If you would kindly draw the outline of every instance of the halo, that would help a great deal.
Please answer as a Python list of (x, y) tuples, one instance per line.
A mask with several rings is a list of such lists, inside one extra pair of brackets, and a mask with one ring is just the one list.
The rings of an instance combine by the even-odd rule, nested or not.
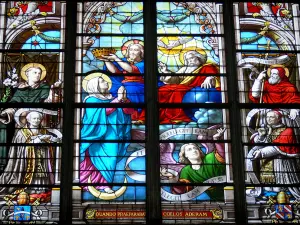
[(21, 70), (21, 76), (26, 82), (28, 79), (26, 75), (26, 72), (29, 68), (36, 67), (40, 68), (42, 71), (42, 72), (41, 76), (40, 81), (44, 79), (46, 76), (46, 69), (42, 64), (36, 63), (29, 63), (24, 66), (23, 67)]
[(90, 74), (83, 79), (82, 83), (82, 87), (87, 93), (87, 85), (88, 81), (89, 81), (94, 78), (96, 77), (100, 77), (106, 81), (107, 83), (108, 81), (108, 87), (109, 85), (108, 90), (110, 90), (111, 89), (112, 83), (111, 79), (105, 74), (98, 72)]
[(268, 68), (267, 73), (268, 76), (270, 77), (271, 70), (276, 67), (280, 67), (284, 69), (285, 71), (285, 76), (288, 77), (289, 77), (290, 74), (289, 73), (288, 67), (287, 69), (285, 66), (279, 64), (275, 64), (273, 65), (272, 65)]
[(127, 41), (122, 45), (121, 50), (124, 57), (126, 55), (126, 51), (127, 51), (129, 45), (134, 44), (139, 44), (143, 46), (144, 48), (144, 42), (140, 40), (136, 39), (132, 39), (132, 40)]
[(204, 49), (200, 48), (199, 48), (195, 46), (196, 47), (190, 47), (183, 49), (180, 53), (179, 58), (180, 62), (184, 65), (184, 54), (189, 51), (196, 51), (201, 54), (203, 55), (207, 55), (207, 54)]

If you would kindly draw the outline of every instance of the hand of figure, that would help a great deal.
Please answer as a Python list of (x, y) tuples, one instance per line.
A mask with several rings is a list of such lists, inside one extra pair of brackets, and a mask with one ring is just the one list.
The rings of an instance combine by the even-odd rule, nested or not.
[(266, 70), (265, 70), (261, 72), (257, 78), (258, 80), (262, 80), (265, 79), (266, 75)]
[(213, 134), (213, 140), (217, 140), (222, 136), (226, 129), (227, 128), (219, 128), (218, 130), (217, 128), (217, 132), (214, 136)]
[(121, 61), (121, 60), (117, 55), (113, 54), (108, 54), (110, 55), (101, 55), (102, 60), (105, 61)]
[(214, 77), (212, 76), (208, 76), (210, 77), (207, 77), (201, 85), (201, 88), (210, 88), (215, 87), (216, 82)]
[(57, 80), (52, 86), (51, 84), (51, 89), (56, 88), (60, 88), (62, 84), (62, 81), (61, 80)]
[(40, 134), (39, 139), (43, 141), (47, 141), (51, 139), (50, 138), (53, 136), (49, 135), (41, 135)]
[(57, 143), (61, 142), (62, 139), (57, 137), (53, 137), (52, 136), (51, 141)]
[(39, 135), (37, 136), (31, 136), (31, 139), (32, 143), (42, 143), (42, 141), (39, 137), (41, 136)]
[(207, 130), (201, 130), (200, 128), (197, 138), (197, 140), (207, 140), (208, 138), (208, 134)]
[(166, 64), (163, 63), (159, 61), (158, 63), (158, 67), (162, 73), (167, 73), (167, 68)]
[(105, 192), (109, 194), (111, 194), (115, 192), (110, 188), (108, 187), (104, 189)]
[(117, 99), (120, 101), (128, 99), (127, 98), (126, 90), (124, 86), (122, 86), (118, 89), (118, 93), (117, 91), (118, 95)]
[(293, 120), (295, 120), (298, 114), (298, 110), (296, 109), (291, 109), (290, 112), (289, 118)]
[(170, 178), (174, 176), (174, 175), (168, 172), (167, 169), (168, 168), (160, 167), (160, 176), (163, 177), (169, 177)]
[(259, 136), (265, 136), (267, 131), (266, 130), (265, 128), (258, 128), (258, 131), (257, 129)]
[(253, 152), (253, 159), (251, 160), (257, 159), (262, 157), (261, 151), (259, 150), (257, 150)]

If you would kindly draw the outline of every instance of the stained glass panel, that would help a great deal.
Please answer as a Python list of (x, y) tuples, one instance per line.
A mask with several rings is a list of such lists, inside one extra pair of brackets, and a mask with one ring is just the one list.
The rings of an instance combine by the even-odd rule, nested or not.
[(299, 86), (299, 55), (293, 52), (299, 49), (299, 4), (275, 3), (247, 2), (249, 3), (238, 3), (234, 4), (235, 12), (235, 22), (237, 46), (238, 50), (237, 57), (238, 76), (240, 95), (240, 102), (249, 103), (300, 103)]
[(219, 34), (223, 32), (221, 25), (222, 23), (222, 11), (221, 4), (210, 2), (157, 2), (157, 34), (162, 34)]
[(299, 27), (299, 4), (291, 3), (287, 3), (251, 2), (246, 2), (242, 3), (234, 3), (234, 14), (236, 34), (236, 43), (238, 49), (253, 50), (287, 50), (300, 50)]
[(253, 103), (300, 103), (299, 86), (299, 65), (298, 67), (299, 54), (289, 53), (256, 52), (242, 52), (237, 54), (238, 75), (240, 95), (240, 102)]
[(82, 33), (95, 34), (101, 33), (102, 34), (143, 34), (143, 2), (98, 2), (96, 5), (95, 2), (85, 2), (84, 4), (79, 6), (79, 10), (78, 11), (80, 14), (78, 26), (78, 32)]
[(222, 109), (192, 108), (187, 108), (160, 108), (160, 139), (163, 140), (203, 140), (207, 140), (211, 139), (216, 131), (222, 126), (226, 128), (230, 126), (226, 122), (226, 118), (229, 113)]
[[(164, 73), (169, 73), (173, 72), (178, 73), (186, 73), (209, 74), (225, 73), (224, 64), (224, 60), (222, 52), (223, 40), (224, 39), (212, 36), (201, 37), (191, 36), (192, 37), (184, 36), (162, 36), (157, 39), (158, 60), (158, 64), (159, 72)], [(194, 54), (199, 59), (201, 64), (210, 65), (211, 69), (207, 68), (200, 70), (196, 70), (193, 59)]]
[[(252, 223), (255, 221), (272, 222), (277, 221), (294, 222), (300, 220), (295, 213), (297, 207), (297, 200), (299, 197), (299, 189), (296, 185), (299, 183), (299, 176), (300, 172), (299, 163), (299, 155), (300, 151), (298, 144), (300, 140), (298, 119), (297, 113), (298, 109), (274, 108), (276, 109), (256, 108), (249, 110), (242, 110), (243, 134), (245, 161), (246, 183), (253, 185), (246, 188), (246, 192), (248, 209), (252, 214), (248, 217), (248, 221)], [(296, 112), (296, 117), (293, 116)]]
[[(1, 131), (7, 138), (8, 146), (1, 142), (2, 154), (5, 153), (5, 148), (7, 148), (7, 156), (1, 155), (1, 161), (5, 162), (0, 177), (1, 186), (0, 193), (1, 199), (6, 203), (1, 208), (1, 213), (2, 221), (51, 221), (58, 219), (59, 211), (60, 182), (61, 152), (60, 144), (62, 140), (62, 120), (63, 114), (61, 109), (52, 110), (39, 108), (22, 108), (18, 109), (8, 108), (2, 111), (2, 115), (5, 113), (8, 119), (14, 120), (15, 129), (6, 129), (3, 127)], [(50, 214), (57, 213), (56, 218), (52, 219)], [(5, 122), (3, 116), (0, 122)]]
[(25, 2), (21, 1), (7, 1), (7, 3), (1, 3), (0, 14), (1, 19), (5, 20), (7, 23), (1, 23), (0, 28), (0, 33), (4, 34), (0, 39), (0, 49), (64, 49), (65, 19), (65, 5), (63, 2), (45, 1), (29, 1)]
[[(2, 223), (53, 223), (59, 220), (60, 208), (61, 156), (62, 129), (63, 119), (63, 109), (58, 106), (52, 107), (51, 103), (63, 103), (64, 70), (65, 14), (66, 1), (1, 1), (0, 6), (0, 94), (1, 98), (0, 123), (0, 184), (1, 188), (0, 193), (1, 204), (0, 215)], [(19, 106), (23, 103), (27, 106)]]
[[(3, 82), (1, 88), (2, 95), (1, 102), (23, 102), (32, 103), (43, 102), (47, 103), (56, 102), (63, 102), (63, 92), (61, 87), (63, 79), (63, 66), (60, 62), (62, 55), (51, 52), (46, 52), (40, 53), (30, 52), (12, 53), (8, 52), (2, 55), (2, 62), (0, 65), (3, 71), (1, 74)], [(37, 73), (36, 77), (33, 76)]]
[[(224, 41), (222, 35), (222, 4), (206, 2), (157, 2), (157, 34), (158, 88), (159, 122), (161, 195), (162, 215), (163, 223), (189, 224), (198, 223), (210, 223), (229, 222), (234, 220), (233, 197), (231, 164), (230, 131), (228, 120), (228, 110), (224, 108), (213, 107), (227, 102), (227, 78), (224, 55)], [(213, 106), (209, 108), (200, 108), (198, 104), (206, 103)]]
[[(72, 221), (92, 223), (145, 223), (146, 213), (145, 209), (146, 193), (146, 155), (145, 142), (146, 136), (144, 94), (144, 54), (143, 2), (86, 2), (78, 4), (77, 50), (76, 55), (77, 64), (76, 69), (76, 90), (75, 101), (81, 105), (75, 111), (74, 132), (73, 185), (73, 213), (80, 215)], [(97, 32), (105, 35), (96, 36)]]

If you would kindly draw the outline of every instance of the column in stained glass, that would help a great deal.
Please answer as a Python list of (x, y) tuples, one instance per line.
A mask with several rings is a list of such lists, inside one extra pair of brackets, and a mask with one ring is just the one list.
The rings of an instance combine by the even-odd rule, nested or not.
[(144, 89), (144, 59), (143, 2), (86, 2), (78, 5), (77, 45), (76, 86), (76, 92), (75, 101), (79, 104), (75, 111), (75, 129), (74, 152), (73, 212), (79, 216), (72, 221), (92, 223), (104, 223), (109, 222), (120, 223), (145, 223), (146, 214), (145, 209), (146, 187), (145, 159), (146, 155), (145, 142), (146, 133), (145, 124)]
[(161, 197), (163, 223), (214, 223), (234, 221), (233, 189), (232, 184), (230, 142), (228, 116), (228, 109), (216, 106), (227, 102), (226, 74), (224, 62), (224, 49), (222, 19), (222, 4), (206, 2), (157, 2), (157, 15), (158, 85), (158, 102), (160, 106), (159, 112), (160, 154)]
[(297, 106), (300, 102), (299, 81), (299, 48), (300, 44), (299, 33), (299, 4), (293, 3), (277, 3), (246, 2), (234, 4), (237, 54), (237, 64), (239, 87), (240, 93), (239, 98), (241, 103), (255, 103), (259, 105), (251, 109), (241, 109), (243, 138), (246, 172), (246, 197), (249, 223), (278, 223), (282, 222), (293, 223), (299, 223), (299, 217), (297, 213), (300, 195), (299, 189), (300, 177), (299, 158), (300, 150), (297, 146), (299, 142), (299, 110)]

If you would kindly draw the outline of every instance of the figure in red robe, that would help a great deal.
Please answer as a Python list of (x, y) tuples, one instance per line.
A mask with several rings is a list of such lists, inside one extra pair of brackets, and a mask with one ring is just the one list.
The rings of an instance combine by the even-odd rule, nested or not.
[[(158, 99), (160, 103), (182, 103), (184, 96), (195, 87), (207, 88), (211, 88), (216, 87), (216, 90), (220, 91), (218, 80), (213, 76), (206, 76), (206, 74), (215, 75), (219, 73), (218, 69), (215, 65), (211, 64), (205, 64), (207, 56), (196, 51), (189, 51), (184, 54), (185, 66), (178, 70), (176, 73), (192, 73), (197, 76), (161, 76), (160, 79), (165, 85), (164, 85), (159, 88)], [(160, 120), (160, 124), (174, 124), (184, 122), (190, 122), (192, 121), (191, 117), (187, 116), (182, 108), (161, 108), (159, 112)], [(159, 67), (162, 73), (172, 73), (167, 69), (166, 65), (159, 61)]]
[[(297, 158), (300, 156), (300, 148), (297, 143), (296, 137), (293, 128), (287, 127), (282, 122), (282, 112), (275, 110), (267, 112), (266, 119), (267, 124), (262, 126), (254, 136), (254, 143), (265, 143), (270, 145), (259, 146), (255, 146), (248, 154), (247, 158), (254, 160), (260, 160), (260, 182), (264, 184), (289, 184), (291, 185), (300, 183), (300, 178), (299, 173), (300, 169)], [(300, 199), (300, 191), (299, 187), (288, 187), (289, 190), (296, 199)], [(265, 187), (264, 190), (266, 191), (281, 192), (281, 187)]]
[[(300, 103), (300, 94), (298, 90), (295, 85), (291, 83), (286, 75), (286, 70), (282, 67), (274, 67), (270, 69), (270, 75), (269, 79), (264, 81), (266, 75), (266, 71), (261, 72), (255, 81), (249, 93), (249, 98), (252, 102), (257, 103)], [(290, 118), (294, 120), (299, 113), (299, 109), (290, 109)], [(261, 96), (261, 91), (263, 91), (262, 94)], [(263, 90), (262, 89), (263, 86)]]
[[(105, 63), (104, 69), (116, 74), (124, 74), (124, 79), (121, 81), (122, 77), (111, 77), (113, 84), (118, 84), (122, 85), (126, 88), (128, 99), (133, 103), (144, 103), (144, 77), (137, 74), (144, 74), (144, 48), (142, 44), (141, 45), (142, 41), (134, 39), (130, 45), (126, 46), (125, 43), (122, 47), (122, 50), (126, 50), (125, 58), (120, 59), (116, 54), (102, 55), (102, 59)], [(145, 124), (145, 109), (137, 109), (131, 116), (134, 124)], [(114, 92), (113, 88), (111, 92)]]

